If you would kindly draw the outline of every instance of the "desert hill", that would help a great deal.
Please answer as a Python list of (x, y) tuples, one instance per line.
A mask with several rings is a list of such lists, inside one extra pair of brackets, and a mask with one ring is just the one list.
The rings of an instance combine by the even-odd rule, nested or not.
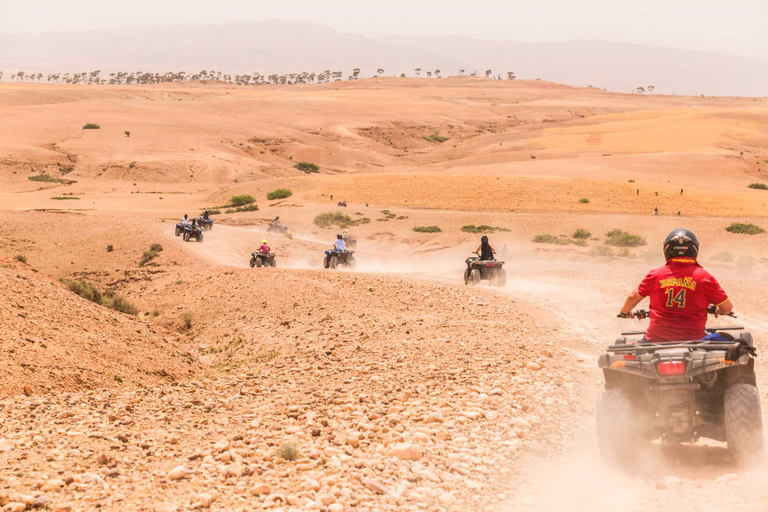
[(53, 390), (80, 390), (98, 387), (113, 387), (125, 384), (156, 384), (162, 381), (182, 379), (200, 372), (200, 367), (192, 358), (185, 356), (165, 331), (125, 314), (116, 312), (79, 297), (51, 279), (32, 271), (27, 265), (5, 258), (0, 267), (0, 307), (2, 351), (3, 357), (0, 363), (0, 389), (3, 395), (18, 394), (25, 390), (34, 394), (49, 392)]

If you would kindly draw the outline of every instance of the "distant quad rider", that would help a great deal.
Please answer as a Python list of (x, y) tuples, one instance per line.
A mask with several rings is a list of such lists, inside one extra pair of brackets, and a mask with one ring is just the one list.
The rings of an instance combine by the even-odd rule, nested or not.
[(269, 246), (266, 239), (262, 239), (261, 245), (259, 249), (259, 252), (265, 254), (269, 254), (271, 250)]
[(207, 220), (205, 221), (209, 220), (210, 214), (208, 210), (205, 210), (203, 214), (203, 219)]
[(494, 255), (496, 252), (494, 248), (489, 244), (488, 238), (485, 234), (481, 238), (481, 242), (477, 249), (473, 252), (479, 255), (480, 260), (493, 260), (495, 259)]
[(634, 292), (628, 296), (618, 316), (622, 318), (633, 318), (632, 309), (646, 297), (650, 297), (650, 324), (641, 342), (669, 342), (698, 340), (704, 338), (709, 304), (716, 305), (715, 316), (728, 314), (733, 310), (733, 306), (726, 293), (714, 277), (701, 267), (697, 261), (699, 250), (699, 243), (694, 233), (687, 229), (680, 228), (673, 231), (666, 237), (663, 248), (667, 264), (649, 272)]
[(334, 250), (341, 252), (347, 251), (346, 250), (346, 245), (343, 239), (343, 235), (341, 234), (337, 234), (337, 238), (333, 245)]
[(181, 223), (184, 228), (190, 224), (190, 220), (189, 219), (188, 214), (184, 214), (183, 218), (181, 219)]

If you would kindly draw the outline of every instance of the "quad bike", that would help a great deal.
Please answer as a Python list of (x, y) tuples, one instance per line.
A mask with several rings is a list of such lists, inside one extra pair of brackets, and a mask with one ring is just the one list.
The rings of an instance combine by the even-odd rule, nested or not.
[(206, 219), (202, 216), (201, 216), (197, 218), (197, 223), (205, 230), (212, 230), (214, 222), (212, 218)]
[(340, 266), (346, 267), (352, 269), (354, 269), (356, 265), (356, 261), (353, 255), (355, 251), (325, 250), (326, 255), (324, 259), (324, 268), (332, 268), (334, 269)]
[[(660, 343), (643, 342), (644, 338), (628, 341), (627, 336), (645, 334), (641, 332), (624, 332), (598, 361), (605, 375), (605, 390), (599, 400), (597, 408), (597, 424), (598, 442), (603, 460), (612, 463), (632, 463), (634, 454), (642, 444), (660, 438), (663, 443), (694, 442), (701, 437), (727, 442), (728, 449), (739, 464), (745, 465), (755, 461), (762, 454), (763, 440), (761, 406), (754, 368), (756, 353), (751, 334), (740, 327), (706, 328), (708, 335), (700, 340)], [(645, 318), (649, 312), (641, 310), (635, 312), (636, 318)], [(714, 314), (716, 307), (710, 306), (708, 313)]]
[(343, 240), (345, 243), (346, 247), (353, 249), (356, 248), (357, 243), (356, 239), (349, 235), (344, 235)]
[(270, 222), (269, 224), (268, 222), (267, 232), (272, 232), (279, 233), (285, 235), (287, 234), (288, 230), (288, 228), (282, 224), (278, 222)]
[(339, 207), (347, 207), (347, 202), (345, 201), (339, 201), (338, 204)]
[(273, 253), (265, 253), (257, 251), (253, 253), (250, 262), (250, 268), (256, 267), (261, 268), (259, 267), (265, 266), (276, 267), (275, 254)]
[(194, 237), (198, 243), (203, 241), (203, 234), (202, 229), (198, 226), (190, 226), (185, 226), (183, 234), (183, 240), (188, 243)]
[(468, 285), (475, 285), (479, 284), (481, 280), (489, 280), (492, 286), (505, 286), (506, 282), (506, 271), (502, 268), (505, 262), (494, 260), (481, 260), (476, 255), (465, 260), (467, 267), (464, 272), (464, 282)]
[(185, 227), (181, 222), (177, 222), (175, 228), (175, 236), (180, 236), (184, 231), (184, 227)]

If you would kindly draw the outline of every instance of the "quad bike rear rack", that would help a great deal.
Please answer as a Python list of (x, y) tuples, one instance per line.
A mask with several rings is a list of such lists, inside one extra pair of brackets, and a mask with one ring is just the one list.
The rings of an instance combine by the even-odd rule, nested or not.
[(653, 352), (661, 350), (676, 349), (697, 349), (720, 350), (727, 350), (736, 349), (742, 345), (739, 341), (728, 342), (718, 341), (714, 342), (710, 341), (689, 341), (691, 342), (673, 343), (658, 343), (636, 344), (625, 344), (611, 345), (607, 348), (607, 352), (622, 353), (634, 352), (640, 350), (647, 352)]

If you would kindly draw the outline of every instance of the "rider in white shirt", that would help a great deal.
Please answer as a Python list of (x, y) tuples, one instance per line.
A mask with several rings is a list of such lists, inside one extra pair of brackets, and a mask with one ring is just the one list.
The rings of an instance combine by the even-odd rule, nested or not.
[(342, 234), (337, 234), (337, 239), (333, 245), (334, 249), (338, 251), (345, 251), (346, 249), (346, 245), (343, 239), (343, 238)]

